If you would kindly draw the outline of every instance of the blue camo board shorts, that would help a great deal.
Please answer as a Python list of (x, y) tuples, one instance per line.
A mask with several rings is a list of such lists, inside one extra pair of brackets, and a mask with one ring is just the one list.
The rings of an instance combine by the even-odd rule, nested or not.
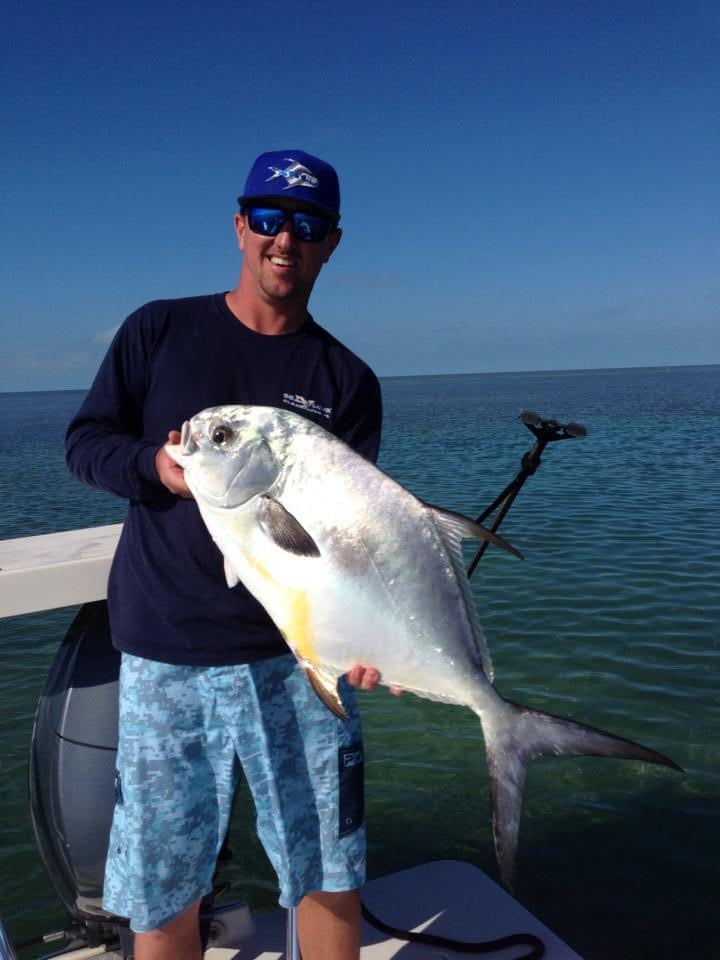
[(238, 666), (204, 667), (170, 665), (123, 654), (120, 675), (120, 734), (117, 761), (116, 801), (105, 874), (104, 905), (116, 915), (128, 917), (133, 931), (156, 930), (211, 891), (216, 860), (226, 833), (240, 764), (255, 802), (257, 831), (279, 880), (281, 906), (295, 906), (309, 891), (347, 891), (362, 886), (365, 876), (365, 845), (362, 736), (354, 692), (343, 678), (339, 685), (349, 721), (337, 719), (318, 698), (292, 654)]

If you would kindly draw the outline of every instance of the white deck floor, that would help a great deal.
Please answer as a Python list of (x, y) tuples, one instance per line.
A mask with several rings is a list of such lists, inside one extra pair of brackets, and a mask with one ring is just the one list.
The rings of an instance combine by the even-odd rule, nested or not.
[[(426, 932), (467, 942), (480, 942), (520, 933), (530, 933), (540, 938), (546, 949), (544, 960), (583, 960), (515, 900), (477, 868), (460, 861), (437, 861), (406, 870), (369, 882), (363, 889), (363, 902), (378, 918), (399, 929)], [(361, 960), (439, 960), (466, 957), (491, 957), (497, 960), (509, 960), (528, 955), (530, 947), (515, 946), (493, 953), (463, 953), (444, 947), (412, 943), (389, 937), (363, 921)], [(215, 948), (206, 952), (206, 960), (287, 960), (285, 941), (285, 911), (279, 911), (256, 919), (256, 936), (238, 948)]]

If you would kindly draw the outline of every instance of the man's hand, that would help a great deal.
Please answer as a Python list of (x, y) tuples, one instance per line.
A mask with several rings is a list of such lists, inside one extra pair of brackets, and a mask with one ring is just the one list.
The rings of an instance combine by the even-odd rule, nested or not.
[[(381, 677), (380, 673), (376, 668), (370, 667), (369, 668), (359, 665), (354, 665), (346, 676), (349, 683), (353, 686), (366, 691), (370, 691), (374, 690), (380, 681)], [(396, 696), (402, 695), (403, 691), (400, 687), (390, 687), (389, 689), (392, 694)]]
[[(173, 460), (162, 446), (156, 454), (156, 467), (160, 480), (169, 491), (185, 499), (193, 499), (193, 495), (186, 484), (182, 467)], [(168, 435), (168, 442), (175, 444), (180, 442), (181, 436), (180, 431), (170, 431)]]

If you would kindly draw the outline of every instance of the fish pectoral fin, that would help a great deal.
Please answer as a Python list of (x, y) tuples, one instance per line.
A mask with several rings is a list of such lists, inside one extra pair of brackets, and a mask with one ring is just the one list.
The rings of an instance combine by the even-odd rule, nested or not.
[(348, 716), (338, 692), (337, 677), (320, 667), (314, 666), (305, 666), (304, 671), (314, 691), (330, 711), (342, 720), (348, 720)]
[(225, 557), (224, 562), (224, 571), (227, 584), (229, 588), (232, 588), (240, 582), (240, 579), (229, 560)]
[(277, 546), (289, 552), (300, 556), (311, 557), (320, 557), (320, 551), (312, 537), (299, 522), (280, 502), (269, 496), (265, 495), (259, 498), (259, 502), (257, 518), (261, 527)]
[(466, 516), (429, 504), (425, 505), (431, 510), (437, 523), (453, 540), (472, 539), (485, 540), (506, 550), (520, 559), (524, 559), (522, 553), (501, 537)]

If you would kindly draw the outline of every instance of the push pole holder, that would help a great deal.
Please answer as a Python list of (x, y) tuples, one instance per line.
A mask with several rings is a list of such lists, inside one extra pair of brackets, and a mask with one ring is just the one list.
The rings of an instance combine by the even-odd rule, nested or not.
[[(572, 422), (562, 424), (553, 419), (544, 419), (533, 411), (522, 410), (518, 418), (533, 434), (536, 439), (534, 446), (521, 457), (521, 468), (515, 478), (511, 481), (486, 510), (475, 520), (480, 525), (497, 510), (497, 513), (489, 529), (496, 532), (526, 480), (535, 473), (541, 463), (541, 454), (549, 443), (565, 439), (584, 438), (588, 432), (583, 425)], [(466, 576), (471, 576), (489, 544), (489, 541), (483, 541), (468, 567)]]

